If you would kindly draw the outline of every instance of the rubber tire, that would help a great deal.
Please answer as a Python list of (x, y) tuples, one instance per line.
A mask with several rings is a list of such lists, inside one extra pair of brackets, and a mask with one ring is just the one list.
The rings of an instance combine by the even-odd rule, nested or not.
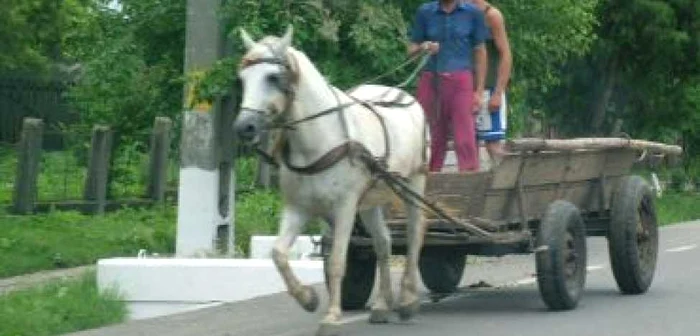
[[(586, 234), (585, 225), (579, 210), (572, 203), (561, 200), (557, 200), (549, 205), (546, 213), (541, 221), (537, 237), (537, 248), (543, 248), (536, 253), (537, 282), (542, 299), (549, 309), (557, 311), (574, 309), (578, 304), (585, 286), (587, 259)], [(567, 286), (567, 278), (565, 266), (567, 240), (570, 235), (576, 259), (574, 274), (571, 276), (569, 286)]]
[[(369, 299), (373, 289), (376, 275), (377, 263), (376, 254), (372, 251), (361, 251), (356, 247), (350, 245), (348, 248), (345, 276), (343, 277), (341, 291), (341, 308), (346, 311), (359, 310), (364, 309)], [(330, 264), (329, 263), (331, 246), (324, 244), (322, 248), (324, 259), (324, 275), (327, 289), (328, 289)]]
[[(654, 195), (651, 186), (642, 178), (638, 176), (628, 176), (622, 180), (612, 200), (611, 219), (608, 240), (609, 253), (614, 277), (621, 292), (625, 294), (641, 294), (646, 292), (653, 281), (658, 254), (658, 226), (655, 208)], [(649, 222), (649, 230), (648, 234), (650, 250), (646, 260), (642, 260), (638, 248), (638, 224), (642, 218), (640, 212), (645, 205), (648, 209), (646, 218)]]
[(426, 288), (435, 294), (448, 294), (453, 293), (457, 290), (463, 276), (466, 262), (466, 255), (450, 249), (428, 247), (424, 247), (419, 258), (419, 268), (422, 280)]

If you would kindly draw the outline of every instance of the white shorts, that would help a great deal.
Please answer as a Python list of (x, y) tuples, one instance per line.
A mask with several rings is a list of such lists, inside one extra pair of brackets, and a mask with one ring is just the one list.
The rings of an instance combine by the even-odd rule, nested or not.
[(491, 111), (488, 110), (488, 105), (493, 89), (485, 90), (482, 103), (482, 107), (476, 118), (477, 138), (486, 142), (497, 141), (505, 139), (507, 124), (507, 118), (506, 114), (507, 108), (507, 102), (505, 93), (502, 94), (502, 104), (497, 110)]

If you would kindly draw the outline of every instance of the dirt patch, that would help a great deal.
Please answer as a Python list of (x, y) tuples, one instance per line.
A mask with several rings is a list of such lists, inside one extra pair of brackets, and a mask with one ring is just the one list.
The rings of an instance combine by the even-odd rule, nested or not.
[(7, 278), (0, 279), (0, 296), (13, 291), (38, 286), (54, 280), (72, 279), (77, 278), (84, 274), (87, 271), (93, 270), (96, 266), (83, 266), (81, 267), (57, 270), (45, 271)]

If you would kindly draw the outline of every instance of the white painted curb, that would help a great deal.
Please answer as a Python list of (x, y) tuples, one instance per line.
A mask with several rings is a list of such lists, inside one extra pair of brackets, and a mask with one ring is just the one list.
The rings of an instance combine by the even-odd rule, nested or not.
[[(97, 266), (98, 289), (116, 288), (129, 304), (133, 319), (148, 318), (181, 311), (191, 310), (193, 306), (223, 302), (235, 302), (286, 291), (284, 283), (271, 259), (198, 259), (176, 258), (113, 258), (99, 260)], [(315, 284), (324, 282), (322, 261), (316, 260), (290, 260), (291, 268), (303, 284)]]

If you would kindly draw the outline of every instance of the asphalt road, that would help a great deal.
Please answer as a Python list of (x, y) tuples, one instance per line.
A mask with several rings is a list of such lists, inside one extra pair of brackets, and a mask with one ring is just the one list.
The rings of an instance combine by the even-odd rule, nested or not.
[[(660, 252), (655, 280), (647, 294), (636, 296), (626, 296), (619, 293), (610, 269), (605, 240), (600, 238), (589, 238), (589, 270), (585, 292), (578, 308), (567, 312), (550, 312), (545, 309), (534, 280), (534, 261), (530, 255), (499, 258), (478, 258), (473, 265), (468, 265), (463, 283), (465, 287), (460, 293), (436, 303), (429, 302), (427, 297), (417, 318), (407, 323), (400, 323), (397, 318), (387, 325), (368, 325), (366, 312), (344, 315), (343, 335), (399, 335), (403, 336), (442, 335), (507, 335), (511, 336), (576, 335), (694, 336), (700, 334), (700, 222), (694, 222), (661, 229)], [(140, 335), (201, 336), (302, 336), (314, 335), (321, 314), (306, 314), (285, 293), (166, 317), (132, 322), (121, 325), (78, 333), (73, 336), (133, 336)], [(470, 289), (468, 285), (482, 281), (493, 287)]]

